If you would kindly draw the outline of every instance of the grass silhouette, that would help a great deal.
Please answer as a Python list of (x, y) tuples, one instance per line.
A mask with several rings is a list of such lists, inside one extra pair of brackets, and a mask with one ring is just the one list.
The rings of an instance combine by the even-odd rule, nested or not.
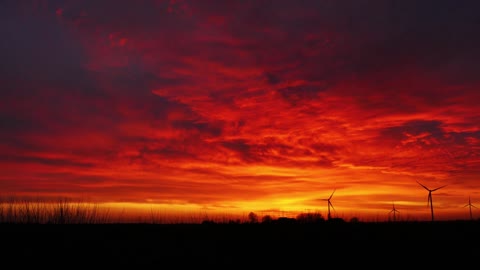
[(0, 223), (13, 224), (83, 224), (108, 223), (110, 218), (108, 209), (100, 209), (99, 204), (85, 202), (73, 201), (67, 198), (60, 198), (55, 201), (51, 202), (39, 200), (34, 201), (10, 197), (0, 201)]

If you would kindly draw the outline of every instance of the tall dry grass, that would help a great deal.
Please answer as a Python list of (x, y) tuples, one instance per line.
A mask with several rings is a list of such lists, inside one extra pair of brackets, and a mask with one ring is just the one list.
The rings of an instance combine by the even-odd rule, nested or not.
[(109, 223), (111, 220), (108, 209), (102, 208), (96, 203), (74, 201), (67, 198), (60, 198), (56, 201), (52, 202), (48, 201), (25, 199), (21, 199), (13, 197), (0, 199), (0, 223), (15, 224), (90, 224)]

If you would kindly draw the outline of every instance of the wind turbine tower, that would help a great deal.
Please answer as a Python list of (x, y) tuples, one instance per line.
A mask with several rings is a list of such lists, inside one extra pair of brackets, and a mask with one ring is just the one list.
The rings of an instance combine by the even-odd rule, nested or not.
[(327, 201), (328, 211), (328, 220), (332, 219), (331, 218), (331, 214), (330, 207), (334, 210), (333, 204), (332, 204), (330, 200), (331, 200), (332, 197), (335, 192), (335, 188), (332, 193), (328, 199), (324, 199), (322, 200)]
[(416, 182), (429, 192), (428, 195), (428, 201), (427, 205), (430, 205), (431, 213), (431, 220), (433, 223), (434, 219), (433, 203), (432, 196), (432, 192), (433, 192), (446, 186), (446, 185), (433, 189), (430, 189), (425, 186), (419, 182), (417, 180)]
[(468, 206), (469, 208), (470, 220), (473, 220), (472, 209), (472, 207), (477, 208), (477, 207), (472, 204), (471, 205), (471, 200), (469, 195), (469, 200), (468, 204), (467, 204), (463, 207), (467, 207)]

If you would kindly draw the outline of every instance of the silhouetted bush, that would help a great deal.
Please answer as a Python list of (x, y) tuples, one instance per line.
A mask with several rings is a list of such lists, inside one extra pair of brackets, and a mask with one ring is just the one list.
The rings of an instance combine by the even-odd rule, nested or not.
[(267, 224), (268, 224), (272, 223), (273, 219), (270, 215), (266, 215), (262, 217), (262, 223)]
[(235, 219), (237, 220), (230, 220), (229, 219), (228, 224), (240, 224), (241, 223), (240, 219)]
[(215, 222), (211, 220), (204, 220), (200, 223), (203, 225), (211, 225), (215, 224)]
[(358, 218), (356, 217), (352, 217), (350, 220), (351, 223), (356, 223), (360, 222)]
[(250, 212), (248, 215), (248, 219), (249, 223), (258, 223), (258, 215), (253, 212)]
[(329, 222), (334, 223), (345, 223), (345, 220), (341, 218), (335, 217), (337, 218), (331, 218), (327, 221)]
[(324, 222), (325, 220), (325, 218), (319, 213), (301, 213), (297, 215), (296, 219), (298, 222), (299, 223), (304, 223), (302, 224), (309, 223), (315, 223)]
[(295, 218), (281, 217), (278, 218), (278, 219), (274, 221), (274, 223), (281, 224), (296, 224), (297, 222)]

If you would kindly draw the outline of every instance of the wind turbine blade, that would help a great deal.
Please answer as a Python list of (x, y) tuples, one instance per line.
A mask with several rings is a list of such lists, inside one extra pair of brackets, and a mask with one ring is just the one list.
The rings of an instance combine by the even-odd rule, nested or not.
[(432, 190), (432, 192), (447, 186), (448, 185), (443, 185), (445, 186), (442, 186)]
[(330, 199), (331, 199), (336, 190), (335, 188), (329, 198)]
[(421, 182), (416, 181), (417, 183), (427, 190), (430, 191), (427, 187), (420, 183)]
[(329, 202), (330, 208), (331, 206), (334, 211), (336, 209), (332, 206), (334, 205)]
[(474, 205), (470, 205), (470, 206), (478, 209), (479, 208)]

